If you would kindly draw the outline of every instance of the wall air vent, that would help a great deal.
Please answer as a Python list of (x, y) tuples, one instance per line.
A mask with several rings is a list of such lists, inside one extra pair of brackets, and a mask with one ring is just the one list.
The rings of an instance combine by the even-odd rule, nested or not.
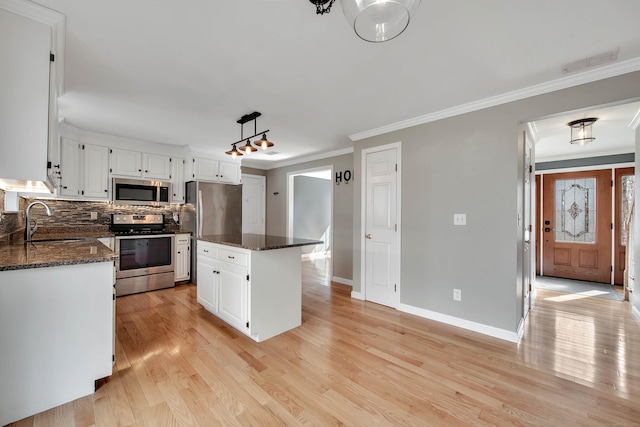
[(596, 67), (608, 64), (617, 60), (619, 48), (606, 52), (601, 53), (575, 61), (561, 65), (561, 69), (563, 74), (573, 73), (590, 68)]

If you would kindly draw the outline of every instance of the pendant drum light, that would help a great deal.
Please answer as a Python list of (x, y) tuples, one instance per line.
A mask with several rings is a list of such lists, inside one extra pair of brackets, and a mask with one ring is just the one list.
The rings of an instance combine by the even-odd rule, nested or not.
[(595, 139), (592, 134), (592, 125), (599, 119), (595, 118), (586, 118), (572, 121), (567, 124), (571, 129), (571, 137), (570, 144), (585, 145)]
[(366, 41), (378, 43), (390, 40), (398, 36), (405, 30), (409, 23), (412, 16), (419, 6), (422, 0), (343, 0), (342, 4), (344, 15), (359, 37)]

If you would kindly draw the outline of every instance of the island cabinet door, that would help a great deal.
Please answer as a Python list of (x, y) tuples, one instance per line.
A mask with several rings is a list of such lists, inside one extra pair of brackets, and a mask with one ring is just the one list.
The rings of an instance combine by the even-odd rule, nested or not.
[(217, 266), (217, 262), (207, 257), (198, 256), (197, 265), (198, 282), (197, 287), (197, 301), (207, 310), (212, 313), (217, 313), (217, 299), (219, 272)]
[(245, 333), (249, 329), (248, 318), (248, 295), (249, 277), (247, 268), (220, 261), (218, 289), (218, 316)]

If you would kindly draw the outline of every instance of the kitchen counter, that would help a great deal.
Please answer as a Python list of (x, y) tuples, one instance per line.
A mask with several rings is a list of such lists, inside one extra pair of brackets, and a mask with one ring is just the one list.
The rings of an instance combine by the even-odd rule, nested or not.
[[(87, 237), (80, 240), (66, 240), (22, 242), (0, 246), (0, 271), (27, 269), (91, 263), (115, 261), (116, 254), (95, 238)], [(43, 234), (35, 238), (62, 238), (59, 236), (45, 235)], [(101, 237), (105, 236), (104, 232)]]
[(260, 251), (280, 249), (310, 245), (322, 244), (324, 242), (320, 241), (298, 238), (293, 238), (280, 236), (259, 234), (246, 234), (224, 235), (206, 235), (197, 239), (203, 241), (246, 249), (256, 251)]

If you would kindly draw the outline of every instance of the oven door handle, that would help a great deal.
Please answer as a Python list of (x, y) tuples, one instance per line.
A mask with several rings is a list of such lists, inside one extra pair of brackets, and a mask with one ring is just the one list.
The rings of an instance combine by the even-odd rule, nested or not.
[(202, 192), (200, 189), (198, 192), (198, 202), (197, 223), (197, 237), (202, 237), (202, 225), (203, 221), (202, 217), (203, 213), (203, 207)]

